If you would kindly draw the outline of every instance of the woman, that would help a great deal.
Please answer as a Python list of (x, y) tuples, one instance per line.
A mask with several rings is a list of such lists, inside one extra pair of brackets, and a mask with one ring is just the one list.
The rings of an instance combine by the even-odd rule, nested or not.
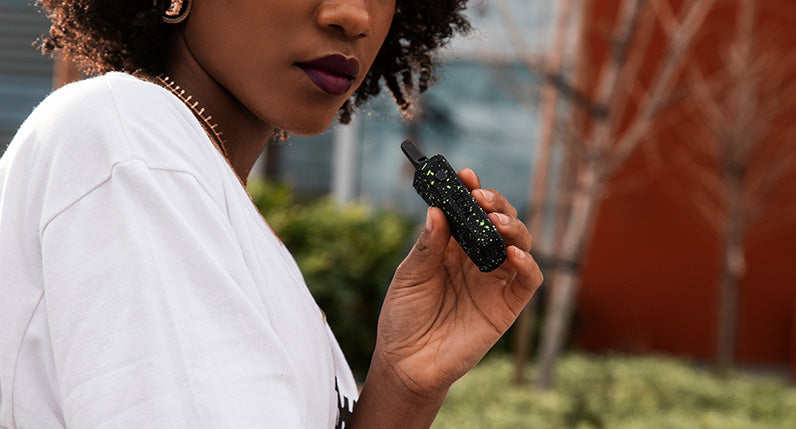
[(281, 131), (312, 135), (325, 129), (339, 112), (346, 121), (354, 107), (376, 93), (383, 78), (403, 109), (408, 91), (429, 83), (432, 51), (468, 25), (460, 13), (465, 0), (216, 0), (66, 1), (40, 0), (54, 20), (46, 49), (62, 48), (103, 75), (64, 87), (46, 99), (22, 126), (0, 162), (0, 333), (0, 427), (281, 427), (409, 428), (430, 426), (451, 384), (475, 365), (513, 321), (543, 279), (530, 254), (531, 237), (512, 206), (496, 191), (480, 189), (478, 178), (468, 169), (459, 174), (507, 241), (508, 260), (491, 274), (480, 273), (451, 237), (441, 210), (431, 208), (417, 242), (396, 272), (384, 301), (371, 368), (360, 394), (334, 338), (306, 288), (294, 262), (251, 203), (243, 185), (256, 158), (270, 138)]

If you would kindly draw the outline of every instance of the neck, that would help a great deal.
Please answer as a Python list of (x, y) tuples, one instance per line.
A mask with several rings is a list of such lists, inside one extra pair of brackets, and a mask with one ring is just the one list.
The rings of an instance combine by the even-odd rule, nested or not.
[(218, 125), (217, 130), (221, 132), (229, 163), (241, 180), (245, 183), (253, 165), (273, 134), (274, 127), (262, 121), (254, 115), (230, 93), (207, 73), (196, 60), (179, 32), (176, 32), (165, 73), (205, 109), (205, 115), (212, 115), (212, 121)]

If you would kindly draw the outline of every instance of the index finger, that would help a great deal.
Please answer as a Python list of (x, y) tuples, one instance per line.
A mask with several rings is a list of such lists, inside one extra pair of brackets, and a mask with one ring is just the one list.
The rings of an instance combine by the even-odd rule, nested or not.
[(471, 191), (481, 188), (480, 180), (474, 171), (468, 168), (465, 168), (459, 171), (458, 176), (467, 187)]
[(473, 192), (473, 195), (479, 204), (487, 213), (494, 212), (500, 212), (515, 218), (518, 216), (518, 212), (515, 207), (511, 204), (505, 196), (496, 190), (486, 189), (480, 189)]

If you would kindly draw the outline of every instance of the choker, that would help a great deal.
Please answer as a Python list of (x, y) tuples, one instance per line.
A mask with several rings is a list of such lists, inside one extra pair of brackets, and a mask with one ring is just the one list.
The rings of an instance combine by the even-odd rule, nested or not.
[(218, 128), (218, 124), (212, 121), (212, 116), (206, 114), (205, 108), (200, 106), (198, 101), (192, 100), (192, 96), (188, 94), (172, 79), (168, 76), (160, 75), (156, 77), (160, 84), (171, 92), (181, 100), (194, 114), (200, 121), (200, 123), (217, 148), (228, 162), (229, 158), (224, 139), (222, 137), (222, 133)]

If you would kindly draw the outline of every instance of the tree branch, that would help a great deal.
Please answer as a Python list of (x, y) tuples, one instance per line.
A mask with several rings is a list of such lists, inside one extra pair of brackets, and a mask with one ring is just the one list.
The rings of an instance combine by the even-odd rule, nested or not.
[[(683, 67), (684, 55), (690, 47), (698, 30), (715, 2), (715, 0), (690, 0), (684, 6), (683, 18), (679, 23), (674, 25), (665, 55), (656, 72), (652, 81), (652, 88), (647, 98), (640, 106), (639, 113), (631, 124), (628, 130), (619, 140), (607, 168), (609, 172), (617, 169), (639, 144), (652, 127), (655, 117), (667, 102), (670, 93), (679, 72)], [(652, 0), (653, 5), (666, 0)], [(655, 8), (656, 11), (664, 8), (659, 4), (660, 8)]]

